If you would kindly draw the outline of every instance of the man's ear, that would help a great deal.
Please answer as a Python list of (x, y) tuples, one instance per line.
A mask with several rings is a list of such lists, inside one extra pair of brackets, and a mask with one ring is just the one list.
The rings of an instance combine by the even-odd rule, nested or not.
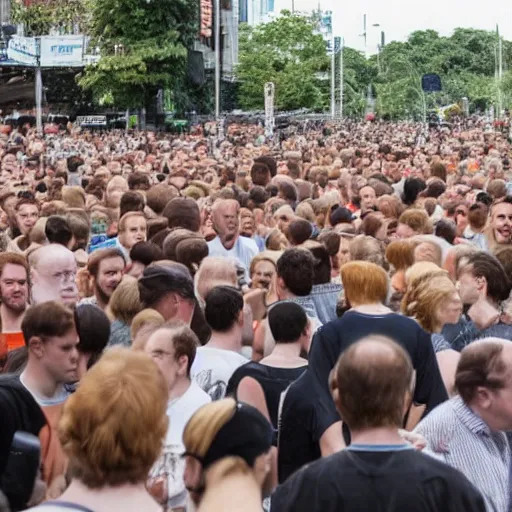
[(43, 356), (44, 352), (44, 345), (43, 341), (40, 337), (36, 336), (33, 336), (28, 340), (27, 345), (29, 351), (33, 353), (37, 358), (41, 358)]

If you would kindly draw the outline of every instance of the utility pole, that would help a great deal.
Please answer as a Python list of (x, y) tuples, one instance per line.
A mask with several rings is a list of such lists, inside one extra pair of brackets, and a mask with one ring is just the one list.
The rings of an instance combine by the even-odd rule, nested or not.
[(340, 49), (340, 85), (339, 83), (340, 91), (340, 105), (339, 109), (340, 113), (340, 119), (344, 118), (343, 117), (343, 110), (344, 88), (344, 62), (343, 57), (344, 43), (344, 39), (342, 36), (341, 40)]
[(335, 44), (335, 38), (333, 34), (331, 39), (332, 43), (331, 64), (331, 116), (333, 120), (336, 115), (335, 89), (336, 87), (336, 65), (335, 61), (336, 57)]
[(503, 55), (502, 38), (498, 31), (498, 35), (499, 39), (498, 42), (499, 64), (499, 71), (498, 76), (499, 80), (498, 84), (499, 100), (498, 109), (499, 107), (498, 115), (498, 119), (501, 119), (502, 115), (503, 106), (502, 93), (502, 89), (503, 67)]
[(220, 119), (220, 70), (220, 35), (221, 19), (220, 0), (215, 0), (215, 28), (214, 40), (215, 48), (215, 117), (217, 121)]

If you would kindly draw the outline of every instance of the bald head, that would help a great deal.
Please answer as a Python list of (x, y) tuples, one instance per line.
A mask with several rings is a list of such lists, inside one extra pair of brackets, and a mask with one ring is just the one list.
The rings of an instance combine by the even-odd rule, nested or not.
[(335, 398), (337, 406), (343, 419), (352, 431), (385, 427), (393, 427), (400, 428), (406, 408), (406, 398), (411, 395), (414, 371), (409, 356), (401, 346), (388, 338), (376, 336), (372, 336), (355, 343), (342, 353), (335, 371)]
[(78, 299), (78, 292), (76, 284), (76, 279), (77, 267), (75, 258), (72, 252), (60, 244), (51, 244), (36, 250), (30, 257), (29, 261), (31, 268), (32, 292), (32, 303), (38, 303), (53, 300), (70, 305), (74, 305)]

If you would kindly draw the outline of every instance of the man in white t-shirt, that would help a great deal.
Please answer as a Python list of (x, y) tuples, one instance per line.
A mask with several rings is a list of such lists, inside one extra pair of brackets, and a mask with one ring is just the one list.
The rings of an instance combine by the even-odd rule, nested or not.
[(214, 256), (228, 257), (233, 259), (244, 268), (247, 282), (249, 277), (248, 273), (251, 261), (258, 252), (258, 248), (253, 239), (239, 236), (239, 216), (240, 204), (235, 200), (230, 199), (228, 200), (219, 200), (215, 202), (212, 208), (212, 218), (213, 226), (218, 235), (208, 243), (209, 255)]
[(162, 455), (151, 470), (148, 482), (148, 488), (154, 497), (167, 509), (175, 509), (187, 506), (187, 492), (183, 479), (185, 464), (182, 456), (185, 450), (182, 439), (184, 429), (189, 420), (198, 409), (212, 400), (190, 377), (190, 370), (196, 354), (196, 348), (199, 344), (197, 337), (191, 329), (183, 324), (177, 323), (164, 326), (153, 333), (148, 340), (144, 350), (153, 359), (160, 369), (166, 381), (169, 391), (169, 401), (167, 411), (169, 419), (169, 426)]
[(240, 291), (232, 287), (226, 286), (219, 286), (212, 289), (205, 298), (205, 318), (212, 330), (211, 338), (204, 347), (199, 347), (191, 371), (192, 378), (202, 389), (208, 393), (212, 400), (218, 400), (224, 398), (229, 380), (236, 369), (249, 361), (239, 353), (242, 347), (243, 315), (244, 302)]

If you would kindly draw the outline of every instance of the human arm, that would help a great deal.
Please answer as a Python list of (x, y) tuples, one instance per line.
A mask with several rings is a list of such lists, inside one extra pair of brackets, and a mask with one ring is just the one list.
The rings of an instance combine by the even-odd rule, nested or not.
[(413, 364), (416, 371), (416, 384), (413, 401), (415, 405), (425, 405), (427, 414), (438, 405), (448, 399), (448, 395), (443, 381), (435, 355), (434, 349), (429, 334), (422, 329), (418, 327), (416, 348), (414, 353)]

